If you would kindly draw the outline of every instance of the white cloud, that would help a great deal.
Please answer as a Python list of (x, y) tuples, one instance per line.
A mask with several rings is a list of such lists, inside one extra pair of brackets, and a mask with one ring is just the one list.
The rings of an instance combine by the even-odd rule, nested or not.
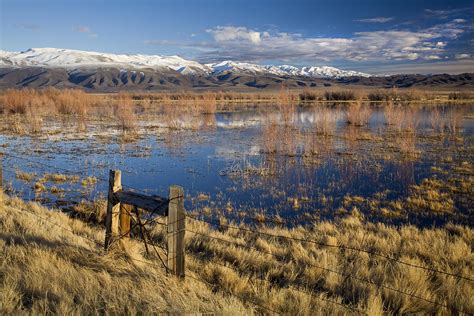
[(460, 36), (465, 30), (465, 20), (458, 19), (416, 31), (399, 30), (358, 32), (349, 37), (305, 37), (297, 33), (291, 33), (271, 31), (259, 31), (241, 26), (219, 26), (207, 30), (212, 36), (215, 41), (197, 44), (203, 51), (202, 60), (207, 61), (230, 59), (245, 61), (278, 60), (283, 61), (320, 61), (343, 60), (364, 61), (397, 60), (415, 60), (419, 59), (434, 60), (444, 53), (449, 41), (454, 40)]
[(470, 59), (471, 57), (471, 55), (470, 54), (462, 53), (461, 54), (457, 54), (455, 55), (455, 59), (459, 60), (464, 59)]
[(213, 29), (206, 30), (206, 32), (213, 34), (214, 39), (218, 42), (242, 41), (246, 41), (250, 42), (254, 44), (259, 44), (261, 41), (261, 33), (256, 31), (251, 30), (245, 27), (220, 26)]
[(385, 23), (394, 20), (394, 18), (392, 17), (373, 17), (375, 18), (359, 19), (354, 21), (369, 23)]
[(425, 56), (424, 59), (427, 60), (441, 60), (442, 58), (440, 56), (436, 55), (427, 55), (429, 56)]

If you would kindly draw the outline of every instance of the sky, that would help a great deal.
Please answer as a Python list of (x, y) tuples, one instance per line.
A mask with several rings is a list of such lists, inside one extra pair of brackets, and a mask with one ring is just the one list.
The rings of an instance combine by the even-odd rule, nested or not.
[(377, 74), (406, 73), (451, 73), (474, 72), (474, 1), (369, 0), (359, 1), (326, 0), (322, 1), (240, 0), (225, 1), (209, 0), (192, 1), (110, 0), (0, 0), (0, 50), (21, 51), (31, 48), (49, 47), (74, 49), (113, 53), (175, 55), (201, 62), (214, 62), (228, 60), (265, 64), (288, 64), (298, 66), (320, 66), (325, 65)]

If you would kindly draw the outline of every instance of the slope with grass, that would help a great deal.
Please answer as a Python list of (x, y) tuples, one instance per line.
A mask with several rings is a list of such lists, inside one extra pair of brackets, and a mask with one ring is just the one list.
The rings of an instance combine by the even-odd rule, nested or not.
[(108, 314), (220, 312), (250, 313), (251, 309), (246, 308), (235, 298), (212, 293), (205, 285), (191, 279), (181, 281), (166, 274), (162, 268), (142, 257), (138, 242), (130, 242), (125, 254), (117, 249), (105, 254), (100, 245), (103, 241), (104, 229), (91, 227), (79, 220), (73, 219), (62, 213), (48, 210), (33, 203), (26, 203), (16, 198), (10, 198), (0, 192), (0, 247), (2, 251), (0, 262), (0, 313), (4, 315), (28, 312), (34, 314)]
[[(125, 253), (119, 246), (106, 254), (100, 245), (105, 234), (101, 225), (105, 204), (97, 203), (86, 210), (84, 205), (75, 210), (82, 213), (97, 213), (92, 222), (87, 223), (58, 212), (0, 194), (0, 247), (4, 250), (0, 265), (0, 310), (4, 313), (18, 313), (21, 309), (34, 313), (158, 313), (212, 312), (230, 314), (277, 313), (296, 315), (349, 315), (360, 313), (373, 315), (411, 313), (448, 315), (460, 313), (473, 314), (474, 305), (471, 299), (474, 295), (474, 257), (472, 249), (474, 230), (470, 227), (448, 224), (444, 228), (420, 229), (413, 226), (396, 227), (366, 222), (358, 211), (336, 222), (316, 222), (311, 226), (290, 229), (278, 227), (256, 227), (224, 225), (217, 230), (207, 223), (188, 217), (186, 239), (186, 280), (179, 280), (167, 275), (156, 254), (146, 255), (143, 245), (137, 240), (127, 241)], [(166, 236), (163, 225), (148, 226), (153, 244), (163, 243)]]

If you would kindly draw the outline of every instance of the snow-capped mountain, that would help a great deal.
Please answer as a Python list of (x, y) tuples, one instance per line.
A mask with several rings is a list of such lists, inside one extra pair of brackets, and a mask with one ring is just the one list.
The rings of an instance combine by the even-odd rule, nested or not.
[(266, 75), (319, 78), (338, 78), (354, 76), (369, 77), (370, 75), (359, 72), (342, 70), (337, 68), (325, 66), (319, 67), (304, 67), (300, 68), (288, 65), (272, 66), (230, 61), (208, 64), (202, 64), (195, 61), (184, 59), (178, 56), (168, 56), (133, 54), (112, 54), (68, 49), (46, 48), (34, 48), (19, 52), (0, 51), (0, 67), (44, 67), (74, 69), (109, 68), (118, 68), (130, 70), (136, 69), (171, 70), (186, 75), (220, 75), (226, 73), (241, 73), (255, 75)]
[(371, 76), (365, 73), (353, 71), (347, 71), (332, 67), (327, 66), (317, 67), (316, 66), (299, 68), (294, 66), (288, 65), (272, 66), (274, 65), (261, 65), (231, 61), (227, 60), (219, 63), (207, 64), (205, 65), (212, 69), (212, 74), (219, 74), (231, 72), (254, 74), (270, 74), (280, 76), (298, 76), (318, 78), (337, 78), (354, 76), (369, 77)]
[(50, 67), (73, 68), (97, 68), (116, 67), (129, 69), (132, 68), (147, 68), (159, 70), (170, 69), (185, 74), (191, 74), (211, 71), (206, 66), (194, 61), (184, 59), (178, 56), (170, 56), (148, 55), (135, 54), (131, 55), (125, 54), (114, 54), (75, 50), (67, 49), (45, 48), (32, 48), (22, 52), (12, 52), (0, 51), (0, 66), (11, 66), (18, 67), (33, 66)]

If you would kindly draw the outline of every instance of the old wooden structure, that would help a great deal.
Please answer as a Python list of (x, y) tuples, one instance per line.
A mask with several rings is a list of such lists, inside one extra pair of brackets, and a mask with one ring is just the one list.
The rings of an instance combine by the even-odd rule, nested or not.
[(117, 170), (110, 170), (109, 177), (108, 203), (105, 224), (106, 227), (105, 246), (106, 251), (117, 240), (121, 238), (129, 238), (130, 234), (132, 214), (134, 209), (139, 221), (138, 210), (149, 212), (153, 215), (160, 216), (167, 216), (167, 250), (168, 254), (167, 263), (167, 267), (171, 273), (181, 277), (185, 277), (185, 245), (184, 241), (185, 235), (185, 222), (184, 193), (182, 187), (174, 185), (169, 188), (169, 194), (168, 198), (144, 195), (135, 192), (122, 190), (121, 171)]

